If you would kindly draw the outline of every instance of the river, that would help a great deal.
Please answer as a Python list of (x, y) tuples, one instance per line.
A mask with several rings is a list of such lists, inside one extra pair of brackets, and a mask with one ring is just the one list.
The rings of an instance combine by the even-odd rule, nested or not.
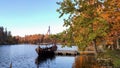
[[(20, 44), (18, 45), (1, 45), (0, 48), (0, 68), (9, 68), (11, 63), (12, 63), (12, 68), (101, 68), (100, 66), (96, 64), (95, 59), (95, 57), (93, 56), (87, 56), (83, 55), (79, 56), (54, 56), (46, 58), (42, 57), (38, 58), (38, 56), (35, 50), (36, 47), (37, 49), (37, 45), (25, 44)], [(77, 50), (77, 47), (73, 46), (72, 48), (66, 47), (62, 48), (62, 46), (60, 45), (56, 45), (58, 46), (58, 50)], [(47, 46), (43, 45), (40, 47), (44, 47), (43, 48)]]

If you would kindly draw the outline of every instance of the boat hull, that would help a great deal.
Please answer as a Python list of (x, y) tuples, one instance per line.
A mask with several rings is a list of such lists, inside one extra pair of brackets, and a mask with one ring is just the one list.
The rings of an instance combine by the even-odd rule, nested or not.
[(46, 56), (55, 55), (54, 51), (42, 51), (37, 54), (40, 56)]

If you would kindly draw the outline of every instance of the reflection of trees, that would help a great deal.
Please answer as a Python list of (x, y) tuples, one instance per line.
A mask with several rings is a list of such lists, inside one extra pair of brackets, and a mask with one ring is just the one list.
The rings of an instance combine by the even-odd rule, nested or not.
[(75, 62), (73, 68), (98, 68), (100, 67), (96, 64), (95, 57), (96, 56), (92, 56), (80, 55), (82, 56), (78, 56), (75, 58)]
[[(46, 55), (40, 55), (35, 59), (35, 63), (37, 66), (37, 68), (39, 68), (39, 66), (46, 62), (50, 62), (48, 61), (51, 60), (51, 61), (55, 59), (55, 55), (48, 55), (50, 56)], [(51, 63), (49, 63), (49, 64), (50, 64)]]

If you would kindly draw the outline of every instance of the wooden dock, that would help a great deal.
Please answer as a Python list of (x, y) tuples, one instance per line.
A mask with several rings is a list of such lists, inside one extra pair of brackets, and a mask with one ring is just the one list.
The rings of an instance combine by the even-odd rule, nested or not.
[(77, 51), (65, 50), (57, 50), (56, 52), (55, 50), (55, 55), (66, 56), (75, 56), (79, 54)]
[(95, 55), (96, 54), (95, 51), (79, 51), (79, 54), (82, 55)]
[(95, 51), (81, 51), (69, 50), (58, 50), (54, 52), (56, 54), (54, 55), (65, 56), (70, 56), (83, 55), (94, 55), (95, 53)]

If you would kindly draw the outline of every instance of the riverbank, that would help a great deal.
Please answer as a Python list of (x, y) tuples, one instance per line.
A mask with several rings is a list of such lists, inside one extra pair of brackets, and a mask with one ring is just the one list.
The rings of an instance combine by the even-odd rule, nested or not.
[(111, 58), (112, 61), (115, 68), (120, 68), (120, 50), (106, 50), (106, 52), (102, 54), (101, 55), (102, 58)]

